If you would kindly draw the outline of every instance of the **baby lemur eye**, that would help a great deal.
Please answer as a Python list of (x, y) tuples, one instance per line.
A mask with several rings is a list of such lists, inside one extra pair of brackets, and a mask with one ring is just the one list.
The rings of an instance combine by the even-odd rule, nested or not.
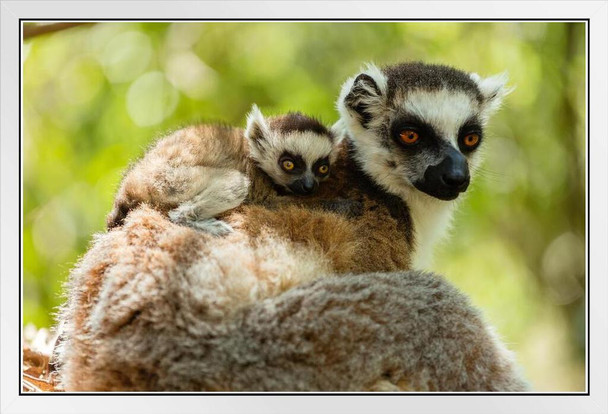
[(322, 165), (318, 168), (318, 172), (321, 174), (327, 174), (329, 171), (329, 166), (327, 165)]
[(405, 144), (410, 145), (414, 144), (419, 141), (420, 137), (420, 136), (416, 131), (409, 129), (405, 129), (400, 132), (399, 139)]
[(294, 162), (288, 159), (286, 159), (281, 162), (281, 164), (282, 168), (287, 171), (292, 171), (295, 167), (295, 166)]
[(300, 155), (295, 154), (291, 154), (287, 152), (280, 156), (278, 160), (278, 164), (282, 170), (284, 172), (291, 175), (297, 175), (303, 173), (306, 169), (306, 165), (304, 161)]

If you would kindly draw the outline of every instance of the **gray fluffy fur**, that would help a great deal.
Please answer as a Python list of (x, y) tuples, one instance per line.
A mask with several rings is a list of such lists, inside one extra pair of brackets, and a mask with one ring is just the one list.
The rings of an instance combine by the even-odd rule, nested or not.
[[(466, 297), (440, 276), (415, 271), (324, 277), (301, 285), (277, 296), (267, 289), (247, 289), (259, 295), (237, 305), (224, 302), (235, 294), (230, 291), (230, 267), (217, 250), (204, 251), (210, 236), (171, 223), (150, 209), (139, 209), (130, 215), (122, 228), (97, 236), (91, 248), (71, 274), (68, 301), (62, 312), (63, 341), (57, 352), (63, 384), (68, 391), (270, 391), (345, 391), (364, 390), (387, 391), (520, 391), (528, 389), (511, 356)], [(278, 260), (262, 252), (249, 263), (250, 268), (263, 271), (264, 263)], [(201, 272), (215, 260), (222, 266), (221, 271)], [(198, 256), (189, 251), (182, 255), (183, 245), (202, 252)], [(298, 254), (295, 250), (289, 256), (296, 258)]]

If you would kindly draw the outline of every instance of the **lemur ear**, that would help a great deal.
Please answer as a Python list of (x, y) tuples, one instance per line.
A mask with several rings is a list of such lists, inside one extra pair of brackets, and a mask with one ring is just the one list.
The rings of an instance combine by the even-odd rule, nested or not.
[(356, 116), (363, 127), (367, 128), (372, 119), (380, 112), (383, 106), (386, 89), (386, 77), (380, 69), (372, 64), (368, 64), (365, 70), (353, 79), (351, 78), (344, 84), (341, 96), (341, 101), (346, 109)]
[(506, 84), (508, 80), (508, 74), (505, 70), (505, 72), (485, 78), (481, 78), (478, 74), (474, 73), (469, 74), (471, 78), (476, 83), (481, 93), (484, 100), (483, 104), (484, 110), (488, 115), (498, 109), (504, 97), (513, 91), (514, 87), (507, 87)]
[(245, 133), (246, 138), (248, 139), (250, 143), (258, 145), (260, 142), (268, 139), (269, 131), (270, 130), (263, 115), (257, 105), (253, 104), (252, 108), (247, 116), (247, 125)]

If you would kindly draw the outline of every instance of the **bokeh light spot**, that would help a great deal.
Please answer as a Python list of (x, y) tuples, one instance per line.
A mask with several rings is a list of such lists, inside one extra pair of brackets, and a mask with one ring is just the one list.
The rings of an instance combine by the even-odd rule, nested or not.
[(131, 81), (145, 71), (151, 60), (153, 52), (151, 44), (148, 36), (138, 31), (128, 31), (117, 35), (108, 43), (104, 49), (101, 60), (106, 76), (111, 83), (121, 83)]
[(132, 120), (139, 126), (149, 126), (157, 124), (164, 120), (168, 116), (173, 113), (179, 100), (179, 93), (166, 79), (163, 73), (158, 71), (149, 72), (139, 77), (129, 88), (127, 95), (127, 110)]
[(97, 62), (90, 58), (81, 57), (73, 60), (67, 65), (59, 80), (59, 86), (62, 98), (70, 104), (79, 105), (85, 104), (92, 100), (100, 91), (104, 81), (102, 72)]
[(166, 61), (166, 72), (168, 80), (190, 98), (199, 100), (209, 95), (215, 91), (218, 77), (214, 70), (209, 67), (196, 55), (190, 51), (182, 51), (171, 54)]
[(37, 213), (33, 222), (32, 231), (33, 240), (36, 251), (46, 258), (55, 262), (59, 262), (64, 258), (70, 254), (75, 247), (76, 239), (76, 226), (70, 210), (63, 207), (60, 201), (53, 200), (41, 208)]
[(579, 280), (583, 278), (585, 266), (585, 250), (583, 241), (572, 232), (566, 232), (555, 238), (548, 246), (545, 250), (542, 260), (542, 276), (549, 287), (549, 293), (554, 301), (560, 305), (571, 303), (585, 293)]

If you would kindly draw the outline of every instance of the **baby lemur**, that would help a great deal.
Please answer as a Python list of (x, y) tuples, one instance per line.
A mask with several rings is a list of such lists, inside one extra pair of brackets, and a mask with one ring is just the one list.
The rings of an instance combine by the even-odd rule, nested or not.
[(316, 191), (320, 183), (329, 177), (331, 161), (337, 156), (333, 151), (338, 143), (333, 133), (317, 120), (298, 112), (293, 112), (265, 119), (258, 107), (254, 104), (248, 116), (246, 131), (229, 126), (211, 125), (195, 125), (180, 129), (162, 139), (137, 163), (126, 173), (116, 196), (113, 208), (107, 219), (108, 229), (121, 225), (129, 211), (141, 204), (145, 203), (168, 215), (172, 221), (219, 235), (229, 232), (231, 227), (213, 217), (236, 207), (244, 202), (262, 203), (280, 194), (309, 195)]

